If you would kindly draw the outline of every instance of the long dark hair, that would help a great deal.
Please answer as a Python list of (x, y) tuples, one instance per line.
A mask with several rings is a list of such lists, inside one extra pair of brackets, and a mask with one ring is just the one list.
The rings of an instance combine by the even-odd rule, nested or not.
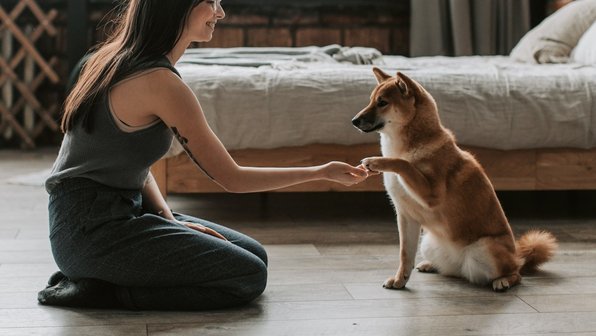
[(88, 132), (91, 128), (89, 117), (90, 111), (97, 101), (109, 88), (111, 84), (129, 75), (136, 65), (142, 62), (163, 56), (170, 52), (179, 40), (188, 20), (191, 10), (204, 0), (127, 0), (122, 3), (113, 32), (104, 43), (100, 44), (86, 62), (76, 83), (66, 98), (61, 126), (63, 133), (71, 129), (76, 121), (82, 118), (83, 126)]

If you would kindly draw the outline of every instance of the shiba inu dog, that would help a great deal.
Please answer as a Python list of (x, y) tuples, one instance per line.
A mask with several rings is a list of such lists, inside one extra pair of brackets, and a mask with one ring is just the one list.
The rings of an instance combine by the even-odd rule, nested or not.
[(557, 246), (555, 237), (548, 232), (535, 230), (526, 233), (516, 241), (491, 183), (480, 165), (471, 154), (458, 148), (451, 132), (441, 125), (436, 104), (431, 95), (419, 84), (400, 72), (393, 77), (376, 68), (372, 68), (378, 84), (372, 93), (370, 103), (352, 119), (353, 125), (364, 132), (379, 131), (382, 157), (368, 157), (361, 162), (370, 172), (383, 172), (385, 187), (396, 210), (400, 245), (400, 265), (395, 275), (384, 282), (383, 287), (399, 289), (405, 287), (413, 269), (422, 227), (421, 254), (424, 260), (415, 267), (422, 272), (436, 272), (446, 275), (466, 278), (474, 284), (485, 285), (491, 284), (494, 291), (504, 291), (521, 282), (521, 273), (529, 273), (551, 258)]

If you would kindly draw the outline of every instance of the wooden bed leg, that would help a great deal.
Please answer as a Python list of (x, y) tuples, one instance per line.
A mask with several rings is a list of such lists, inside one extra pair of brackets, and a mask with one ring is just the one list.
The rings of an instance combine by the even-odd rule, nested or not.
[(162, 159), (158, 161), (151, 167), (151, 171), (163, 196), (165, 198), (167, 198), (167, 159)]

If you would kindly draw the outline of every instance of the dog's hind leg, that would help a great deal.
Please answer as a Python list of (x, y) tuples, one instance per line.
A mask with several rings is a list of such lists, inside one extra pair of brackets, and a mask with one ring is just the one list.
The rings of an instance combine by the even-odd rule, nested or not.
[(429, 248), (428, 244), (425, 245), (426, 238), (428, 237), (428, 233), (424, 233), (420, 246), (420, 250), (421, 254), (424, 259), (420, 262), (417, 264), (415, 268), (420, 272), (427, 273), (438, 273), (438, 270), (434, 263), (427, 259), (427, 255), (426, 257), (424, 250)]
[(416, 269), (421, 272), (426, 273), (436, 273), (439, 271), (438, 270), (434, 265), (434, 264), (427, 260), (424, 260), (422, 261), (416, 265)]
[(480, 284), (485, 284), (490, 283), (495, 291), (502, 292), (518, 284), (521, 280), (519, 273), (520, 260), (516, 256), (511, 237), (507, 235), (492, 237), (485, 237), (466, 247), (466, 254), (464, 262), (462, 266), (462, 275), (468, 279), (473, 283)]
[(418, 247), (418, 243), (420, 236), (421, 227), (418, 222), (399, 214), (398, 217), (398, 223), (400, 246), (400, 265), (395, 276), (388, 279), (384, 282), (383, 287), (391, 289), (399, 289), (404, 288), (409, 279), (414, 266), (416, 254)]
[(496, 276), (492, 282), (492, 287), (494, 291), (499, 292), (505, 291), (510, 288), (520, 283), (522, 278), (519, 271), (522, 260), (516, 255), (512, 240), (513, 238), (508, 235), (504, 235), (499, 237), (494, 237), (488, 247), (495, 261), (495, 265), (498, 271), (498, 276)]
[(520, 283), (521, 281), (521, 275), (518, 273), (513, 273), (513, 274), (495, 279), (492, 283), (493, 290), (497, 292), (502, 292)]
[(415, 267), (421, 272), (436, 272), (448, 276), (461, 276), (461, 249), (447, 244), (444, 239), (442, 239), (430, 232), (426, 232), (422, 238), (420, 249), (421, 254), (424, 260)]

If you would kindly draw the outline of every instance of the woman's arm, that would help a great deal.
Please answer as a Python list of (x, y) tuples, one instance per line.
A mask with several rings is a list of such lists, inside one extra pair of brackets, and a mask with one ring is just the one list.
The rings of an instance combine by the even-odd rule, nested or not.
[(145, 211), (165, 218), (176, 222), (197, 231), (202, 232), (223, 240), (227, 240), (224, 236), (214, 230), (197, 223), (192, 223), (180, 222), (176, 220), (162, 195), (154, 178), (150, 171), (142, 191), (142, 205)]
[(367, 178), (367, 172), (360, 168), (354, 167), (342, 162), (331, 162), (324, 165), (308, 167), (280, 168), (254, 167), (239, 167), (235, 175), (228, 178), (226, 185), (228, 191), (240, 193), (245, 192), (256, 192), (272, 190), (286, 187), (301, 183), (318, 180), (326, 180), (344, 184), (348, 186), (356, 184)]
[(347, 185), (353, 185), (366, 179), (367, 173), (364, 169), (352, 166), (342, 162), (331, 162), (320, 166), (304, 167), (278, 168), (244, 167), (237, 165), (209, 126), (200, 105), (193, 92), (176, 76), (168, 70), (159, 70), (150, 75), (155, 87), (147, 93), (147, 98), (151, 99), (154, 113), (170, 127), (178, 140), (194, 163), (224, 189), (231, 192), (257, 192), (277, 189), (315, 180), (326, 180), (333, 181)]
[(142, 203), (143, 209), (147, 212), (152, 213), (171, 220), (175, 220), (175, 219), (170, 209), (162, 195), (159, 189), (156, 181), (153, 176), (150, 171), (142, 190)]

